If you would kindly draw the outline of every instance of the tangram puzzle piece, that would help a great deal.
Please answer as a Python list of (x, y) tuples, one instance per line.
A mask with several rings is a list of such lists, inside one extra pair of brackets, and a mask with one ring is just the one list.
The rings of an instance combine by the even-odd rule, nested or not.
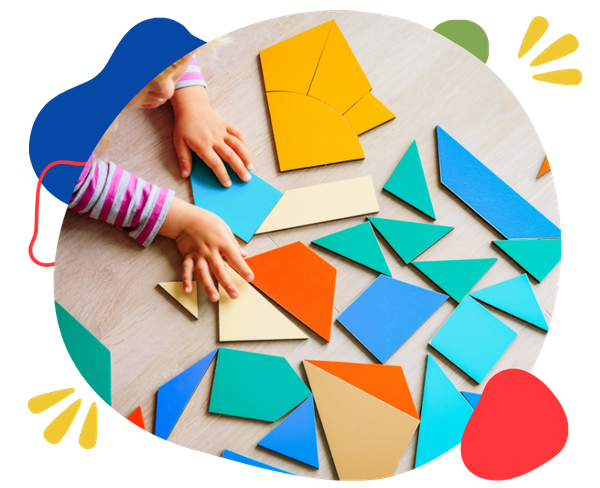
[(55, 307), (57, 319), (62, 338), (68, 352), (73, 362), (85, 380), (92, 388), (107, 404), (111, 406), (111, 353), (101, 342), (59, 304), (55, 301)]
[(336, 269), (301, 242), (296, 242), (249, 258), (245, 261), (251, 268), (255, 277), (252, 284), (301, 321), (325, 340), (329, 341), (331, 331), (336, 278)]
[(455, 387), (431, 355), (428, 355), (421, 413), (421, 422), (416, 453), (415, 468), (422, 466), (445, 453), (460, 443), (466, 426), (473, 412), (473, 408)]
[(345, 327), (383, 364), (441, 305), (448, 297), (442, 294), (384, 276), (380, 276), (336, 319)]
[(223, 453), (222, 458), (228, 459), (240, 463), (264, 469), (268, 470), (282, 473), (286, 474), (295, 475), (293, 473), (285, 471), (267, 464), (260, 462), (248, 457), (241, 455), (229, 450), (225, 449)]
[(373, 225), (405, 263), (409, 263), (427, 249), (451, 231), (453, 227), (388, 219), (369, 217), (369, 219)]
[(561, 239), (534, 239), (530, 240), (514, 240), (492, 241), (497, 246), (535, 279), (540, 283), (561, 260)]
[(316, 468), (319, 468), (314, 404), (312, 396), (306, 400), (266, 436), (262, 440), (258, 442), (258, 445)]
[(344, 381), (415, 418), (419, 420), (419, 416), (401, 366), (326, 361), (304, 360), (309, 363)]
[(478, 300), (538, 327), (544, 330), (548, 330), (548, 326), (530, 283), (526, 274), (522, 275), (471, 293), (470, 296)]
[(365, 158), (357, 135), (394, 118), (393, 114), (370, 93), (371, 85), (335, 21), (332, 20), (265, 49), (260, 52), (261, 64), (279, 163), (281, 172), (290, 170)]
[(461, 393), (471, 406), (474, 410), (475, 409), (481, 397), (481, 394), (474, 393), (463, 391), (461, 391)]
[(274, 422), (308, 398), (312, 394), (284, 357), (221, 348), (218, 357), (209, 408), (209, 412), (220, 414)]
[(391, 277), (391, 273), (369, 222), (365, 222), (358, 225), (312, 241), (313, 243), (365, 266), (369, 268)]
[(197, 319), (198, 319), (198, 306), (197, 285), (197, 281), (192, 281), (192, 291), (188, 294), (184, 292), (183, 286), (183, 282), (159, 282), (158, 285), (166, 291)]
[(231, 168), (225, 163), (232, 185), (228, 188), (222, 186), (215, 174), (197, 155), (193, 153), (193, 164), (190, 176), (195, 205), (210, 211), (217, 215), (227, 223), (233, 233), (243, 240), (248, 242), (282, 196), (281, 192), (253, 173), (250, 182), (243, 182)]
[(442, 129), (437, 125), (437, 135), (441, 182), (499, 232), (508, 239), (522, 239), (561, 238), (561, 230), (556, 226)]
[(427, 185), (423, 169), (415, 139), (412, 143), (385, 184), (383, 189), (389, 192), (431, 218), (436, 218)]
[(452, 260), (432, 261), (426, 261), (412, 262), (412, 264), (449, 295), (457, 302), (461, 301), (481, 278), (497, 260), (497, 258), (487, 258), (483, 259)]
[(458, 306), (430, 341), (430, 345), (477, 382), (481, 383), (517, 336), (516, 332), (506, 325), (468, 295)]
[(403, 454), (419, 423), (417, 419), (306, 361), (304, 365), (314, 396), (316, 405), (331, 452), (339, 479), (344, 480), (373, 480), (392, 476)]
[(138, 406), (130, 415), (127, 419), (136, 425), (144, 430), (145, 430), (145, 425), (142, 413), (141, 406)]
[(255, 233), (259, 234), (346, 218), (378, 212), (379, 208), (371, 176), (361, 177), (286, 191), (273, 210)]
[(172, 431), (193, 394), (198, 386), (210, 364), (217, 353), (218, 349), (212, 352), (190, 367), (158, 388), (155, 421), (155, 436), (159, 437), (166, 440)]
[(231, 299), (219, 284), (219, 291), (220, 295), (219, 304), (219, 338), (220, 342), (235, 341), (306, 339), (309, 337), (279, 311), (237, 273), (226, 264), (226, 268), (239, 292), (239, 298)]
[(541, 167), (537, 176), (537, 178), (538, 178), (543, 175), (550, 171), (551, 171), (550, 164), (549, 166), (548, 158), (546, 157)]

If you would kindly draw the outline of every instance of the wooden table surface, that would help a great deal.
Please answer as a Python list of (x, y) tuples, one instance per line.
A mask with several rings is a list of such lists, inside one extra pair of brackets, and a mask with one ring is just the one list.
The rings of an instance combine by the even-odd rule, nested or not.
[[(228, 34), (231, 44), (217, 46), (216, 56), (208, 45), (197, 52), (214, 110), (245, 134), (257, 174), (282, 191), (372, 174), (380, 206), (378, 217), (424, 222), (431, 221), (399, 200), (382, 191), (382, 187), (412, 141), (416, 138), (439, 225), (455, 226), (453, 231), (420, 256), (420, 260), (499, 257), (498, 261), (474, 288), (481, 288), (520, 275), (523, 271), (490, 243), (503, 237), (440, 184), (434, 126), (441, 126), (552, 221), (559, 226), (558, 206), (551, 174), (535, 179), (546, 154), (528, 117), (509, 89), (485, 64), (445, 38), (418, 24), (392, 17), (354, 12), (317, 12), (269, 20)], [(317, 247), (310, 247), (338, 269), (332, 337), (329, 344), (300, 324), (310, 336), (309, 340), (219, 344), (217, 307), (199, 293), (200, 320), (195, 320), (157, 286), (158, 281), (180, 281), (181, 259), (174, 242), (160, 236), (145, 250), (117, 229), (67, 211), (61, 232), (55, 266), (55, 298), (112, 351), (112, 407), (126, 417), (141, 404), (148, 431), (153, 432), (157, 388), (219, 346), (284, 356), (306, 382), (301, 360), (312, 359), (377, 363), (374, 358), (335, 318), (377, 278), (377, 273)], [(396, 119), (360, 136), (366, 156), (364, 160), (279, 174), (258, 56), (260, 50), (331, 19), (336, 20), (373, 86), (373, 93), (396, 114)], [(168, 439), (179, 445), (220, 456), (226, 448), (303, 476), (338, 479), (319, 421), (318, 438), (321, 468), (316, 470), (255, 445), (275, 426), (264, 422), (207, 413), (214, 363)], [(172, 139), (173, 114), (169, 104), (155, 110), (125, 110), (112, 137), (108, 156), (119, 165), (145, 179), (175, 190), (178, 197), (193, 203), (190, 181), (181, 179)], [(457, 305), (449, 299), (385, 364), (402, 365), (419, 412), (421, 403), (427, 353), (432, 354), (458, 389), (481, 393), (485, 383), (477, 385), (427, 344)], [(532, 369), (546, 333), (498, 312), (494, 312), (519, 335), (488, 376), (507, 368)], [(251, 256), (298, 240), (308, 245), (315, 239), (363, 222), (364, 216), (253, 237), (245, 247)], [(381, 238), (381, 246), (394, 278), (433, 290), (441, 291), (409, 265), (405, 265)], [(553, 312), (559, 274), (558, 265), (541, 284), (532, 284), (548, 322)], [(413, 468), (417, 434), (396, 469), (398, 474)]]

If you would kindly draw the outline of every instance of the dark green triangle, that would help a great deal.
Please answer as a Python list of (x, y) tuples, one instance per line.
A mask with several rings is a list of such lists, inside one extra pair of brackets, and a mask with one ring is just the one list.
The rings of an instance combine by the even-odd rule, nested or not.
[(540, 283), (558, 263), (561, 259), (561, 239), (528, 239), (526, 240), (506, 240), (494, 241), (492, 242), (510, 257), (534, 278)]

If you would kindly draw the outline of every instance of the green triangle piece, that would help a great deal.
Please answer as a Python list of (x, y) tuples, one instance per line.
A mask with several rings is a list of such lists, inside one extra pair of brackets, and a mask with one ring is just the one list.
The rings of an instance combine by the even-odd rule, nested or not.
[(547, 331), (548, 326), (530, 283), (525, 273), (519, 276), (471, 293), (471, 297)]
[(55, 302), (56, 315), (63, 341), (73, 362), (85, 380), (92, 388), (107, 404), (111, 406), (111, 355), (109, 350), (91, 333), (59, 304)]
[(561, 239), (528, 239), (524, 240), (510, 240), (492, 241), (497, 246), (540, 283), (561, 260)]
[(373, 217), (368, 217), (370, 221), (377, 230), (406, 264), (410, 262), (435, 243), (451, 231), (453, 227), (430, 224), (379, 218)]
[(416, 142), (417, 141), (413, 141), (409, 148), (385, 184), (383, 189), (391, 193), (397, 197), (433, 219), (436, 218), (426, 182)]
[(496, 258), (486, 258), (484, 259), (450, 260), (436, 261), (426, 261), (412, 262), (413, 265), (423, 273), (457, 302), (460, 302), (469, 292), (473, 287), (498, 259)]
[(312, 243), (331, 251), (387, 276), (391, 277), (391, 273), (382, 252), (374, 232), (369, 221), (358, 225), (312, 241)]

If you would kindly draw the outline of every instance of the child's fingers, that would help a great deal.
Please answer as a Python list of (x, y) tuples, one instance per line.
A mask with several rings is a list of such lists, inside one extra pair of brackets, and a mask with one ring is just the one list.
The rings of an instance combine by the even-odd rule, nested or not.
[(215, 150), (224, 161), (228, 162), (231, 167), (239, 177), (244, 182), (250, 181), (251, 177), (244, 164), (240, 158), (232, 148), (224, 142), (221, 144), (216, 146)]
[(174, 142), (176, 151), (179, 161), (181, 174), (182, 178), (186, 178), (190, 175), (192, 167), (192, 157), (190, 149), (183, 139), (184, 138), (180, 138)]
[(251, 160), (250, 155), (244, 143), (238, 138), (231, 135), (225, 136), (225, 141), (236, 153), (241, 160), (245, 167), (250, 171), (253, 167)]
[(230, 298), (234, 299), (238, 297), (239, 293), (231, 277), (225, 267), (225, 264), (222, 259), (218, 252), (209, 259), (210, 266), (213, 273), (217, 279), (220, 284), (225, 290), (230, 297)]
[(201, 285), (205, 291), (209, 299), (214, 302), (218, 301), (219, 295), (211, 275), (208, 264), (203, 258), (202, 258), (197, 261), (196, 266), (196, 272)]
[(246, 262), (242, 257), (240, 253), (235, 247), (232, 246), (225, 249), (225, 256), (227, 259), (235, 269), (245, 280), (249, 282), (253, 280), (254, 276), (250, 268)]
[(192, 258), (188, 256), (184, 259), (182, 269), (182, 279), (184, 288), (184, 292), (189, 294), (192, 290), (192, 279), (194, 266), (194, 262)]
[(240, 140), (244, 145), (246, 144), (246, 140), (244, 135), (240, 130), (235, 127), (231, 125), (227, 124), (226, 129), (228, 133), (234, 136)]
[(247, 252), (241, 246), (233, 234), (233, 233), (230, 232), (232, 240), (234, 244), (239, 251), (240, 255), (244, 258), (247, 256)]
[(213, 171), (223, 186), (227, 187), (231, 187), (231, 181), (229, 177), (228, 173), (223, 162), (214, 150), (211, 149), (210, 152), (201, 156), (205, 162)]

